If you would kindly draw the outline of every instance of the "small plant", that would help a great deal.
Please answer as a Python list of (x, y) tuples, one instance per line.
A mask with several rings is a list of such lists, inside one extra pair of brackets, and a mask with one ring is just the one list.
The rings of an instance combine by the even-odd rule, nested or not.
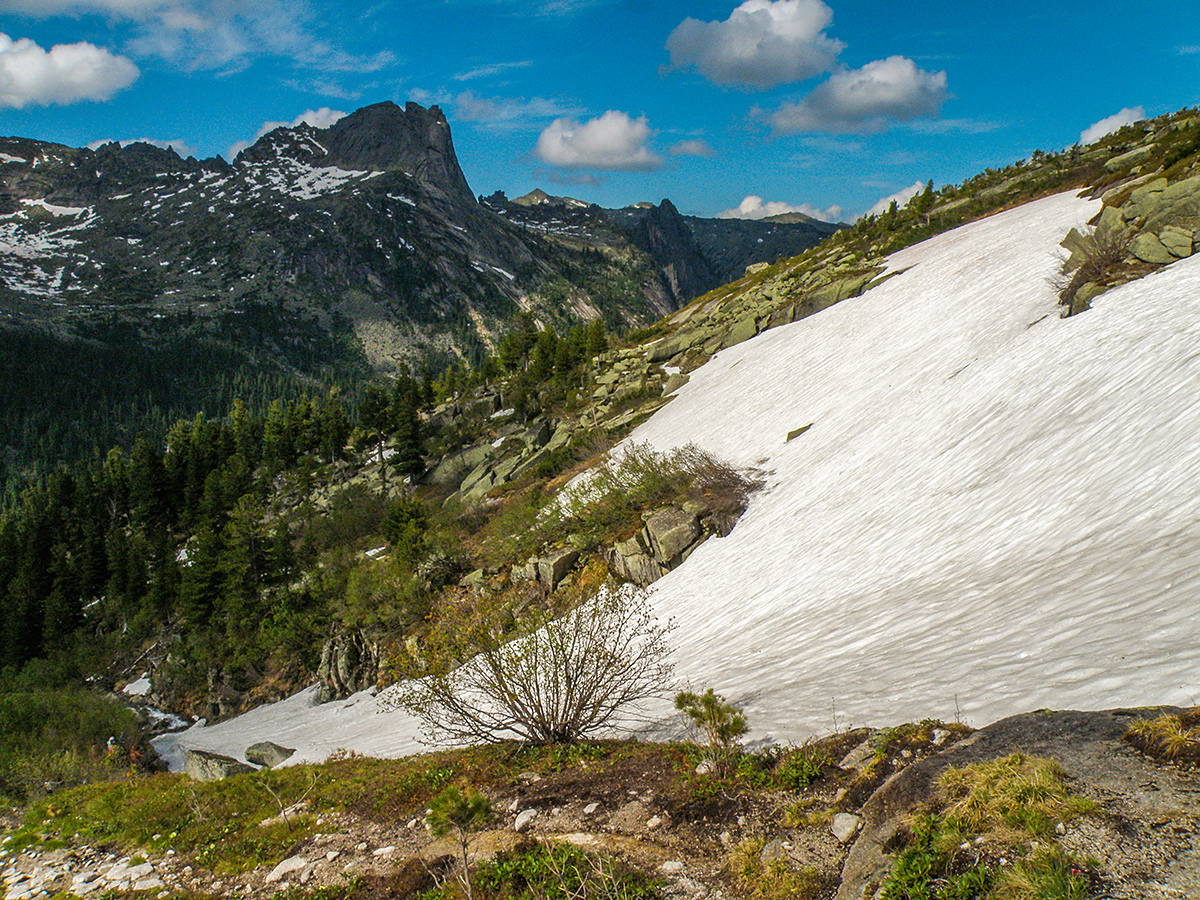
[(1153, 758), (1183, 763), (1200, 763), (1200, 706), (1177, 715), (1169, 714), (1152, 719), (1139, 719), (1126, 731), (1125, 740)]
[(495, 860), (481, 865), (477, 873), (477, 881), (489, 895), (524, 900), (651, 900), (660, 896), (655, 881), (627, 870), (605, 856), (591, 854), (571, 846), (530, 844), (499, 855)]
[[(1091, 801), (1068, 792), (1063, 771), (1054, 761), (1017, 754), (942, 772), (934, 805), (909, 820), (905, 847), (898, 853), (883, 888), (881, 900), (967, 900), (986, 898), (998, 900), (1079, 900), (1087, 895), (1089, 881), (1084, 865), (1070, 858), (1054, 841), (1055, 826), (1095, 809)], [(1000, 856), (1012, 860), (1012, 865), (998, 865)]]
[(818, 872), (810, 867), (794, 868), (786, 861), (778, 859), (766, 862), (762, 858), (765, 842), (760, 836), (743, 839), (731, 852), (726, 861), (726, 872), (738, 896), (753, 900), (811, 900), (821, 894), (822, 883)]
[(719, 775), (729, 774), (731, 761), (740, 749), (739, 739), (748, 731), (747, 719), (741, 709), (726, 701), (724, 696), (716, 695), (710, 686), (701, 696), (689, 691), (680, 692), (675, 699), (675, 705), (703, 735), (714, 767)]
[(431, 802), (425, 821), (434, 837), (443, 837), (453, 832), (457, 838), (462, 856), (462, 867), (461, 878), (469, 900), (473, 898), (473, 888), (469, 870), (468, 846), (470, 833), (486, 825), (493, 816), (491, 806), (485, 795), (471, 789), (465, 794), (455, 786), (450, 786)]
[(1107, 288), (1120, 281), (1120, 274), (1127, 264), (1131, 234), (1121, 229), (1101, 232), (1096, 229), (1087, 229), (1077, 242), (1075, 251), (1063, 264), (1061, 274), (1051, 281), (1059, 293), (1059, 302), (1064, 316), (1074, 315), (1089, 308), (1090, 298), (1079, 296), (1083, 287), (1089, 284)]

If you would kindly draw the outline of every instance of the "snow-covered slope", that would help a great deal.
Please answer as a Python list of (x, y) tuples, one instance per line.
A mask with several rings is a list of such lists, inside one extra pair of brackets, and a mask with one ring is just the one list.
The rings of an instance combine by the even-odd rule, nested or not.
[[(771, 478), (728, 538), (711, 540), (654, 587), (660, 615), (674, 619), (679, 675), (745, 706), (755, 732), (794, 741), (847, 724), (882, 725), (932, 716), (981, 724), (1020, 710), (1200, 702), (1200, 647), (1194, 629), (1200, 607), (1200, 260), (1189, 260), (1103, 295), (1085, 315), (1060, 320), (1050, 277), (1062, 235), (1094, 214), (1099, 205), (1062, 194), (958, 229), (897, 254), (889, 262), (898, 275), (862, 296), (724, 351), (693, 375), (678, 397), (631, 437), (664, 448), (692, 441), (735, 463), (768, 469)], [(413, 749), (412, 722), (400, 714), (374, 715), (372, 697), (316, 709), (301, 694), (284, 704), (161, 742), (177, 756), (180, 743), (239, 754), (251, 740), (270, 738), (301, 747), (299, 758), (320, 759), (336, 746), (387, 755)], [(811, 429), (787, 443), (786, 434), (811, 423)]]
[[(1200, 645), (1195, 635), (1200, 599), (1200, 268), (1194, 259), (1102, 296), (1087, 315), (1060, 320), (1048, 278), (1057, 264), (1054, 251), (1064, 233), (1099, 207), (1062, 194), (965, 227), (899, 253), (889, 263), (903, 273), (863, 296), (724, 352), (694, 374), (677, 399), (633, 435), (661, 447), (693, 441), (736, 463), (772, 469), (770, 483), (727, 539), (708, 543), (657, 585), (657, 607), (680, 624), (675, 639), (682, 673), (743, 703), (756, 727), (793, 740), (840, 723), (878, 724), (957, 714), (976, 724), (1034, 708), (1101, 708), (1125, 704), (1200, 703)], [(787, 444), (786, 433), (811, 422), (812, 429)]]

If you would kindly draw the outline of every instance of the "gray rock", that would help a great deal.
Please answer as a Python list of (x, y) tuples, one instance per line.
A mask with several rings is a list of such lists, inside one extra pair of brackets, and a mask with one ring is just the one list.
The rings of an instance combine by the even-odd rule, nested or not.
[(784, 443), (789, 442), (807, 432), (812, 426), (812, 422), (797, 429), (788, 432)]
[(1156, 144), (1150, 143), (1138, 147), (1126, 153), (1113, 157), (1106, 162), (1104, 167), (1107, 172), (1116, 172), (1123, 169), (1127, 170), (1147, 160), (1153, 154)]
[(345, 698), (374, 684), (378, 676), (379, 658), (379, 646), (361, 631), (354, 631), (338, 635), (326, 641), (322, 649), (317, 675), (319, 684), (317, 695), (318, 702), (323, 703)]
[(772, 863), (785, 863), (788, 859), (788, 852), (782, 840), (775, 838), (766, 843), (761, 852), (760, 857), (763, 864), (768, 866)]
[(646, 517), (645, 526), (654, 554), (658, 561), (669, 568), (676, 564), (683, 552), (699, 538), (701, 531), (698, 519), (695, 515), (674, 507), (667, 507), (655, 511)]
[(742, 319), (734, 324), (730, 329), (729, 333), (724, 342), (724, 347), (729, 347), (743, 342), (755, 336), (758, 332), (756, 318), (752, 315)]
[(538, 809), (527, 809), (517, 814), (514, 823), (514, 831), (518, 833), (522, 833), (529, 829), (532, 823), (538, 816)]
[(290, 758), (296, 752), (294, 748), (287, 748), (270, 741), (262, 741), (248, 747), (245, 752), (245, 758), (252, 763), (269, 768), (276, 766)]
[(575, 549), (563, 549), (542, 557), (536, 562), (538, 579), (543, 585), (552, 590), (558, 585), (571, 569), (579, 558), (580, 552)]
[(282, 861), (274, 867), (270, 873), (265, 877), (265, 883), (273, 883), (277, 882), (290, 873), (303, 870), (308, 864), (307, 860), (303, 857), (299, 856), (292, 856)]
[(1194, 233), (1192, 229), (1171, 225), (1167, 225), (1160, 230), (1158, 236), (1161, 243), (1173, 257), (1182, 259), (1192, 255), (1193, 249)]
[(845, 770), (856, 769), (860, 769), (864, 763), (874, 757), (875, 752), (871, 744), (871, 740), (868, 738), (846, 754), (843, 759), (839, 762), (839, 768)]
[(511, 572), (511, 576), (514, 580), (531, 581), (536, 581), (538, 578), (538, 561), (535, 559), (531, 559), (522, 564), (513, 566)]
[(1138, 259), (1151, 264), (1167, 264), (1174, 261), (1175, 258), (1154, 233), (1144, 232), (1137, 235), (1130, 244), (1130, 252)]
[(661, 395), (666, 396), (672, 394), (689, 381), (689, 375), (681, 373), (676, 373), (669, 376), (664, 384)]
[(431, 483), (442, 486), (462, 483), (466, 476), (488, 459), (493, 449), (489, 441), (465, 449), (455, 454), (446, 457), (433, 469), (428, 478)]
[(842, 812), (834, 815), (831, 825), (831, 831), (841, 844), (847, 844), (856, 836), (862, 825), (862, 820), (860, 816)]
[(234, 775), (255, 771), (251, 766), (230, 757), (208, 751), (191, 749), (185, 752), (184, 773), (195, 780), (203, 782), (215, 781)]

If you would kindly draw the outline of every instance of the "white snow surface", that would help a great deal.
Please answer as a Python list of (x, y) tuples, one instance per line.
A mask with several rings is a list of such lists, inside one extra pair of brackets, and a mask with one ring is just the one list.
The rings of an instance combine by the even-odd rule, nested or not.
[[(889, 267), (900, 274), (864, 295), (725, 351), (694, 373), (675, 400), (630, 437), (662, 448), (693, 442), (738, 465), (761, 465), (773, 474), (729, 537), (708, 542), (656, 585), (656, 608), (679, 624), (673, 639), (681, 674), (744, 705), (755, 730), (794, 740), (850, 723), (880, 725), (957, 714), (977, 726), (1023, 710), (1200, 702), (1200, 643), (1194, 639), (1200, 600), (1200, 259), (1189, 260), (1099, 297), (1087, 314), (1061, 320), (1047, 277), (1056, 269), (1058, 241), (1100, 206), (1061, 194), (955, 230), (893, 255)], [(785, 434), (811, 422), (812, 429), (788, 443)]]
[[(653, 587), (654, 607), (677, 625), (672, 638), (680, 680), (713, 688), (746, 709), (755, 736), (794, 742), (852, 724), (884, 725), (934, 716), (979, 725), (1032, 709), (1200, 703), (1200, 458), (1200, 262), (1194, 257), (1099, 297), (1086, 314), (1061, 320), (1049, 278), (1058, 265), (1058, 242), (1100, 205), (1064, 194), (990, 217), (896, 253), (888, 264), (897, 275), (868, 293), (724, 351), (694, 373), (672, 402), (630, 436), (663, 449), (693, 442), (738, 465), (767, 469), (768, 483), (727, 538), (711, 539)], [(338, 746), (377, 756), (417, 750), (414, 723), (402, 713), (377, 714), (373, 696), (314, 708), (311, 690), (220, 725), (160, 738), (157, 744), (177, 768), (185, 744), (237, 755), (257, 739), (299, 747), (296, 761), (321, 759)], [(811, 422), (811, 429), (788, 443), (786, 433)], [(665, 704), (654, 712), (674, 726)]]

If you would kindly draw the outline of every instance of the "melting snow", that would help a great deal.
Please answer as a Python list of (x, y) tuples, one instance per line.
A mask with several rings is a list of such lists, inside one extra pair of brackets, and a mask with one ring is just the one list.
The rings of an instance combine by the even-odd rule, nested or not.
[(89, 208), (85, 207), (70, 207), (54, 205), (39, 199), (23, 199), (22, 203), (27, 206), (34, 207), (40, 207), (56, 217), (63, 216), (74, 216), (89, 212)]
[[(681, 679), (713, 688), (746, 708), (754, 733), (791, 741), (852, 724), (882, 725), (933, 716), (979, 724), (1038, 707), (1081, 708), (1200, 702), (1200, 645), (1195, 641), (1200, 585), (1200, 257), (1102, 295), (1085, 315), (1061, 320), (1047, 277), (1055, 270), (1058, 240), (1093, 215), (1098, 205), (1061, 194), (966, 226), (896, 254), (889, 262), (898, 275), (864, 295), (729, 349), (695, 372), (673, 401), (631, 436), (664, 448), (692, 441), (739, 465), (766, 468), (769, 482), (728, 538), (711, 539), (654, 586), (655, 608), (679, 626), (672, 636)], [(374, 696), (314, 707), (311, 690), (229, 722), (159, 739), (159, 747), (178, 768), (185, 745), (238, 755), (254, 740), (269, 739), (300, 748), (294, 761), (321, 759), (338, 746), (380, 756), (416, 750), (414, 722), (400, 711), (380, 714)], [(788, 443), (787, 432), (811, 421), (810, 431)], [(672, 723), (675, 716), (665, 705), (651, 712)]]
[(0, 153), (0, 162), (7, 163), (21, 163), (23, 164), (28, 162), (26, 159), (1, 152)]

